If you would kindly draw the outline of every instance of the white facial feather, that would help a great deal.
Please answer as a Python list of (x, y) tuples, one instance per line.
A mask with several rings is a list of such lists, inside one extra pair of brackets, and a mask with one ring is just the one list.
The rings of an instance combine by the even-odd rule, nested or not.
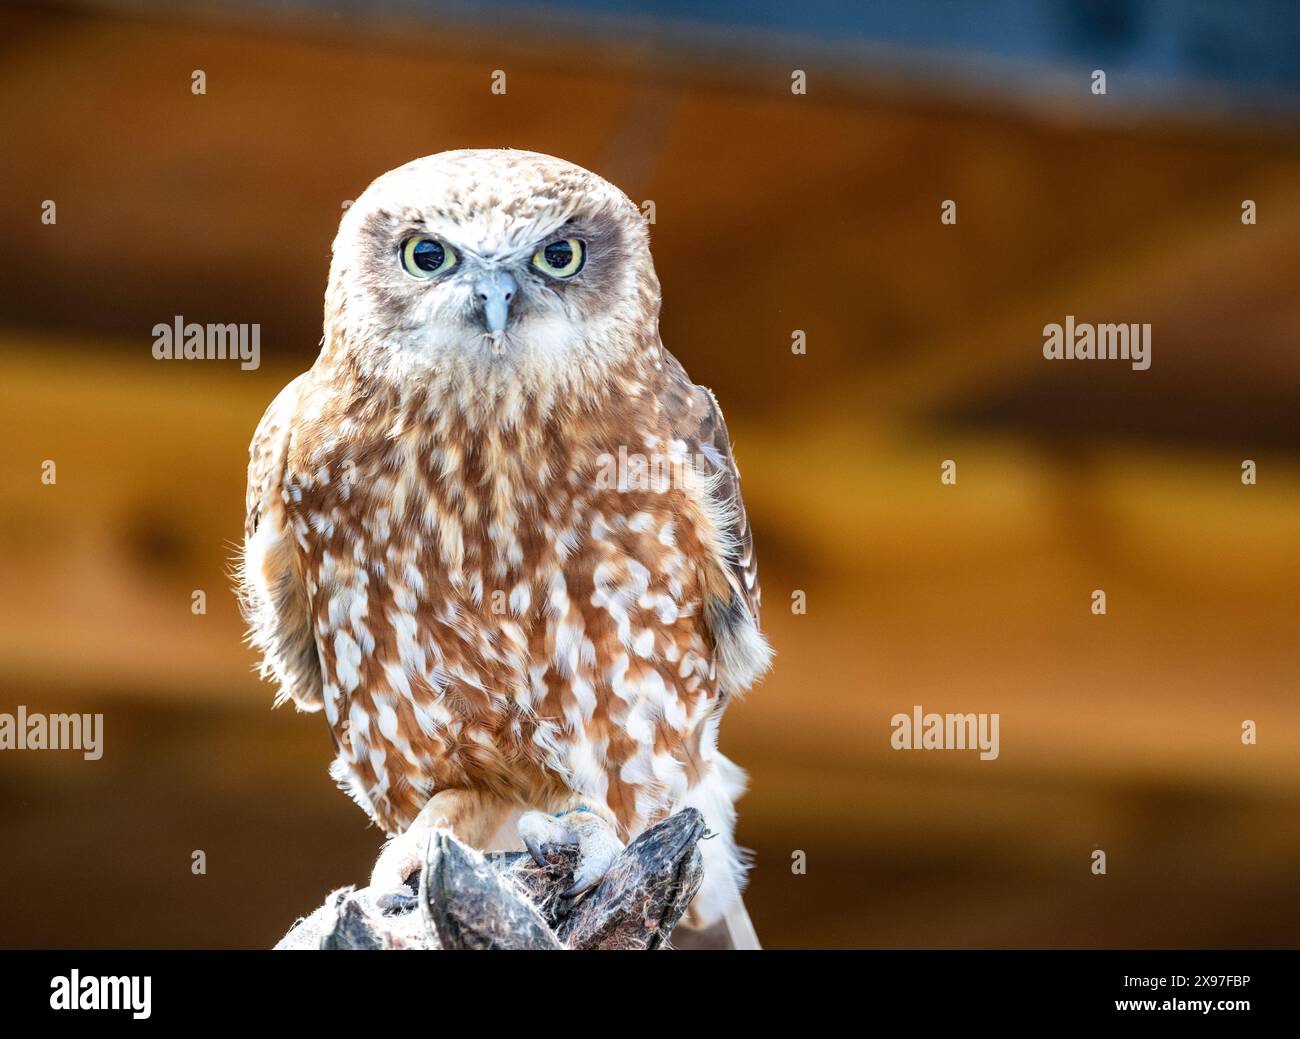
[[(378, 178), (348, 209), (336, 238), (327, 299), (340, 349), (365, 373), (399, 385), (434, 378), (464, 391), (467, 407), (475, 396), (500, 394), (523, 383), (540, 396), (589, 391), (644, 341), (647, 295), (656, 321), (659, 289), (640, 212), (619, 190), (580, 167), (537, 153), (466, 150), (421, 158)], [(476, 298), (481, 277), (493, 272), (509, 273), (518, 284), (505, 331), (488, 334)], [(413, 235), (432, 237), (457, 256), (451, 270), (424, 280), (403, 270), (399, 254), (402, 242)], [(549, 278), (531, 264), (536, 251), (568, 234), (585, 243), (586, 264), (572, 281)]]

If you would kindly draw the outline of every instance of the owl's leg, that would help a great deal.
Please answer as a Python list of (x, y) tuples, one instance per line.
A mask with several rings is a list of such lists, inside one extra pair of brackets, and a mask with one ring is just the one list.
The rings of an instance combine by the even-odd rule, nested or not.
[(462, 843), (481, 849), (501, 824), (510, 807), (498, 798), (484, 792), (451, 789), (438, 792), (428, 802), (406, 830), (389, 838), (380, 853), (370, 879), (370, 887), (384, 893), (378, 900), (382, 908), (409, 908), (414, 902), (414, 892), (430, 836), (434, 830), (450, 830)]
[(538, 865), (547, 866), (547, 852), (550, 847), (565, 845), (579, 847), (579, 858), (572, 885), (561, 894), (565, 898), (573, 898), (596, 886), (609, 870), (624, 848), (615, 830), (612, 819), (583, 803), (554, 814), (537, 811), (526, 812), (519, 819), (517, 832)]

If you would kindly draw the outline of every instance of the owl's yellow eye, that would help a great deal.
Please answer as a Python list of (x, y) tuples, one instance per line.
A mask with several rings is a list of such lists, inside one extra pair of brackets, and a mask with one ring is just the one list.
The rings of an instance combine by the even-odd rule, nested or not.
[(400, 248), (401, 259), (404, 270), (414, 277), (427, 279), (450, 270), (457, 263), (457, 257), (451, 248), (432, 238), (425, 236), (413, 236), (404, 240)]
[(535, 268), (552, 277), (563, 279), (571, 278), (581, 270), (585, 262), (585, 244), (579, 239), (565, 239), (553, 242), (538, 250), (531, 259)]

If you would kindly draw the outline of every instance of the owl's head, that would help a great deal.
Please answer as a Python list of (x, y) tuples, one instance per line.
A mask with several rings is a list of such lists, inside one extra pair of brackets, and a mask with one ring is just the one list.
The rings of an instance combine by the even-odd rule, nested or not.
[(551, 156), (515, 150), (460, 150), (420, 158), (379, 177), (347, 210), (335, 241), (326, 306), (326, 350), (343, 350), (366, 376), (404, 380), (438, 374), (484, 385), (523, 381), (559, 392), (579, 389), (640, 355), (656, 351), (659, 292), (641, 212), (619, 189), (585, 169)]

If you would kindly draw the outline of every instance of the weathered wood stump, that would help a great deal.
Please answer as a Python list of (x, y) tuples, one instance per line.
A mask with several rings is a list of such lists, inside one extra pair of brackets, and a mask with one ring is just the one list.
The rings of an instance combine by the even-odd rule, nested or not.
[(417, 892), (393, 900), (388, 892), (349, 888), (334, 891), (320, 908), (296, 923), (275, 948), (290, 949), (662, 949), (701, 884), (703, 872), (698, 842), (706, 834), (703, 819), (695, 809), (686, 809), (649, 829), (631, 843), (594, 890), (572, 901), (560, 895), (571, 885), (578, 855), (576, 846), (553, 849), (544, 867), (522, 852), (479, 853), (442, 830), (432, 835)]

